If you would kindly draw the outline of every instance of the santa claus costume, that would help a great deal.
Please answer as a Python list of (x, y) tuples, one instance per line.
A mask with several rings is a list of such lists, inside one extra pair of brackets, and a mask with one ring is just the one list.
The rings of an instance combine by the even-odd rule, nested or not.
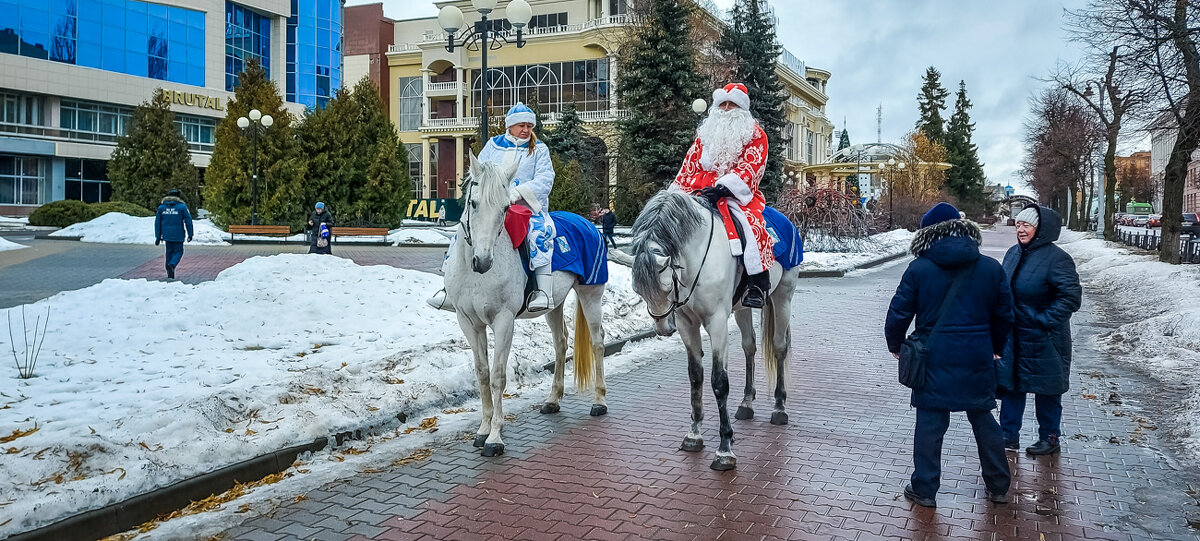
[[(761, 307), (769, 286), (768, 270), (774, 265), (773, 245), (762, 214), (766, 204), (759, 186), (764, 173), (768, 149), (767, 136), (749, 111), (750, 99), (746, 87), (738, 82), (714, 90), (711, 110), (698, 129), (698, 133), (671, 188), (703, 196), (713, 203), (722, 215), (733, 255), (742, 257), (751, 285), (742, 305), (754, 308)], [(731, 220), (739, 221), (744, 231), (754, 237), (748, 240), (744, 249)]]

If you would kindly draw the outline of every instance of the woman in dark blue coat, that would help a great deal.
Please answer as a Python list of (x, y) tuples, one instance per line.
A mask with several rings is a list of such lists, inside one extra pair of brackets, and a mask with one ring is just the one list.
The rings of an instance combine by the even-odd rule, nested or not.
[(917, 330), (926, 333), (933, 328), (941, 305), (955, 276), (961, 274), (963, 283), (952, 298), (939, 328), (927, 341), (929, 352), (926, 363), (926, 384), (911, 394), (911, 405), (917, 409), (914, 443), (914, 473), (904, 491), (907, 498), (922, 506), (933, 507), (940, 482), (940, 454), (951, 411), (965, 411), (974, 433), (989, 501), (1004, 504), (1011, 480), (1000, 428), (991, 412), (996, 402), (997, 379), (995, 365), (1013, 325), (1012, 299), (1007, 280), (999, 263), (980, 254), (981, 232), (976, 224), (959, 218), (958, 210), (946, 203), (940, 203), (925, 214), (910, 249), (917, 258), (910, 263), (891, 302), (885, 325), (885, 335), (890, 353), (897, 357), (908, 330), (915, 317)]
[(1000, 420), (1007, 449), (1017, 451), (1027, 392), (1035, 394), (1035, 406), (1039, 429), (1039, 440), (1025, 451), (1034, 455), (1058, 454), (1063, 394), (1068, 390), (1072, 347), (1069, 317), (1080, 308), (1082, 290), (1073, 260), (1066, 252), (1053, 243), (1059, 238), (1061, 219), (1053, 209), (1032, 205), (1016, 216), (1018, 244), (1008, 250), (1002, 263), (1014, 296), (1015, 327), (1001, 363), (1001, 405)]

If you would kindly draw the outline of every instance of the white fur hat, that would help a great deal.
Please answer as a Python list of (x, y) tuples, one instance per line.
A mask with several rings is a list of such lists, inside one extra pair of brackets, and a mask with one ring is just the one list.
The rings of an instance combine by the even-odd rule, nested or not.
[(741, 108), (746, 110), (750, 110), (750, 100), (747, 88), (744, 84), (738, 83), (731, 83), (721, 88), (714, 90), (712, 105), (714, 108), (727, 101), (732, 102)]
[(1037, 227), (1039, 223), (1039, 214), (1038, 209), (1030, 205), (1020, 212), (1015, 218), (1015, 222), (1024, 222)]

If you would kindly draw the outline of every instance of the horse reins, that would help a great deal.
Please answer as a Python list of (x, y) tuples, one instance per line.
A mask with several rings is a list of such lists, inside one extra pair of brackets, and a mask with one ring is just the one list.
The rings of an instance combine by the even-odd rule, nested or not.
[(679, 288), (680, 284), (678, 271), (683, 268), (674, 262), (674, 258), (670, 258), (665, 265), (658, 270), (656, 274), (660, 274), (670, 267), (672, 274), (672, 289), (675, 300), (671, 301), (671, 307), (665, 312), (659, 315), (654, 314), (647, 303), (647, 312), (653, 319), (658, 320), (670, 316), (677, 309), (687, 304), (696, 290), (697, 284), (711, 247), (715, 229), (715, 218), (710, 212), (710, 235), (706, 249), (689, 290), (687, 295), (683, 300), (679, 300)]
[[(468, 246), (473, 246), (471, 232), (470, 221), (472, 213), (469, 207), (465, 212), (465, 216), (462, 221), (462, 225), (464, 230), (464, 239)], [(464, 200), (468, 202), (468, 207), (470, 206), (471, 198), (474, 186), (478, 183), (469, 180), (466, 185), (467, 189)], [(511, 204), (505, 206), (501, 212), (502, 216), (506, 214)], [(497, 229), (497, 238), (504, 229), (503, 222), (501, 227)]]

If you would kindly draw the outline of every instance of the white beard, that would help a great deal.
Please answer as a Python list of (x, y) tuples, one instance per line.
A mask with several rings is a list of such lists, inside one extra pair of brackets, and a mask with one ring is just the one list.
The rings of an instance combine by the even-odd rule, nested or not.
[(705, 170), (714, 171), (722, 175), (735, 166), (745, 147), (753, 138), (756, 133), (758, 124), (749, 111), (737, 107), (726, 112), (718, 107), (714, 107), (698, 129), (698, 136), (702, 146), (700, 164)]

